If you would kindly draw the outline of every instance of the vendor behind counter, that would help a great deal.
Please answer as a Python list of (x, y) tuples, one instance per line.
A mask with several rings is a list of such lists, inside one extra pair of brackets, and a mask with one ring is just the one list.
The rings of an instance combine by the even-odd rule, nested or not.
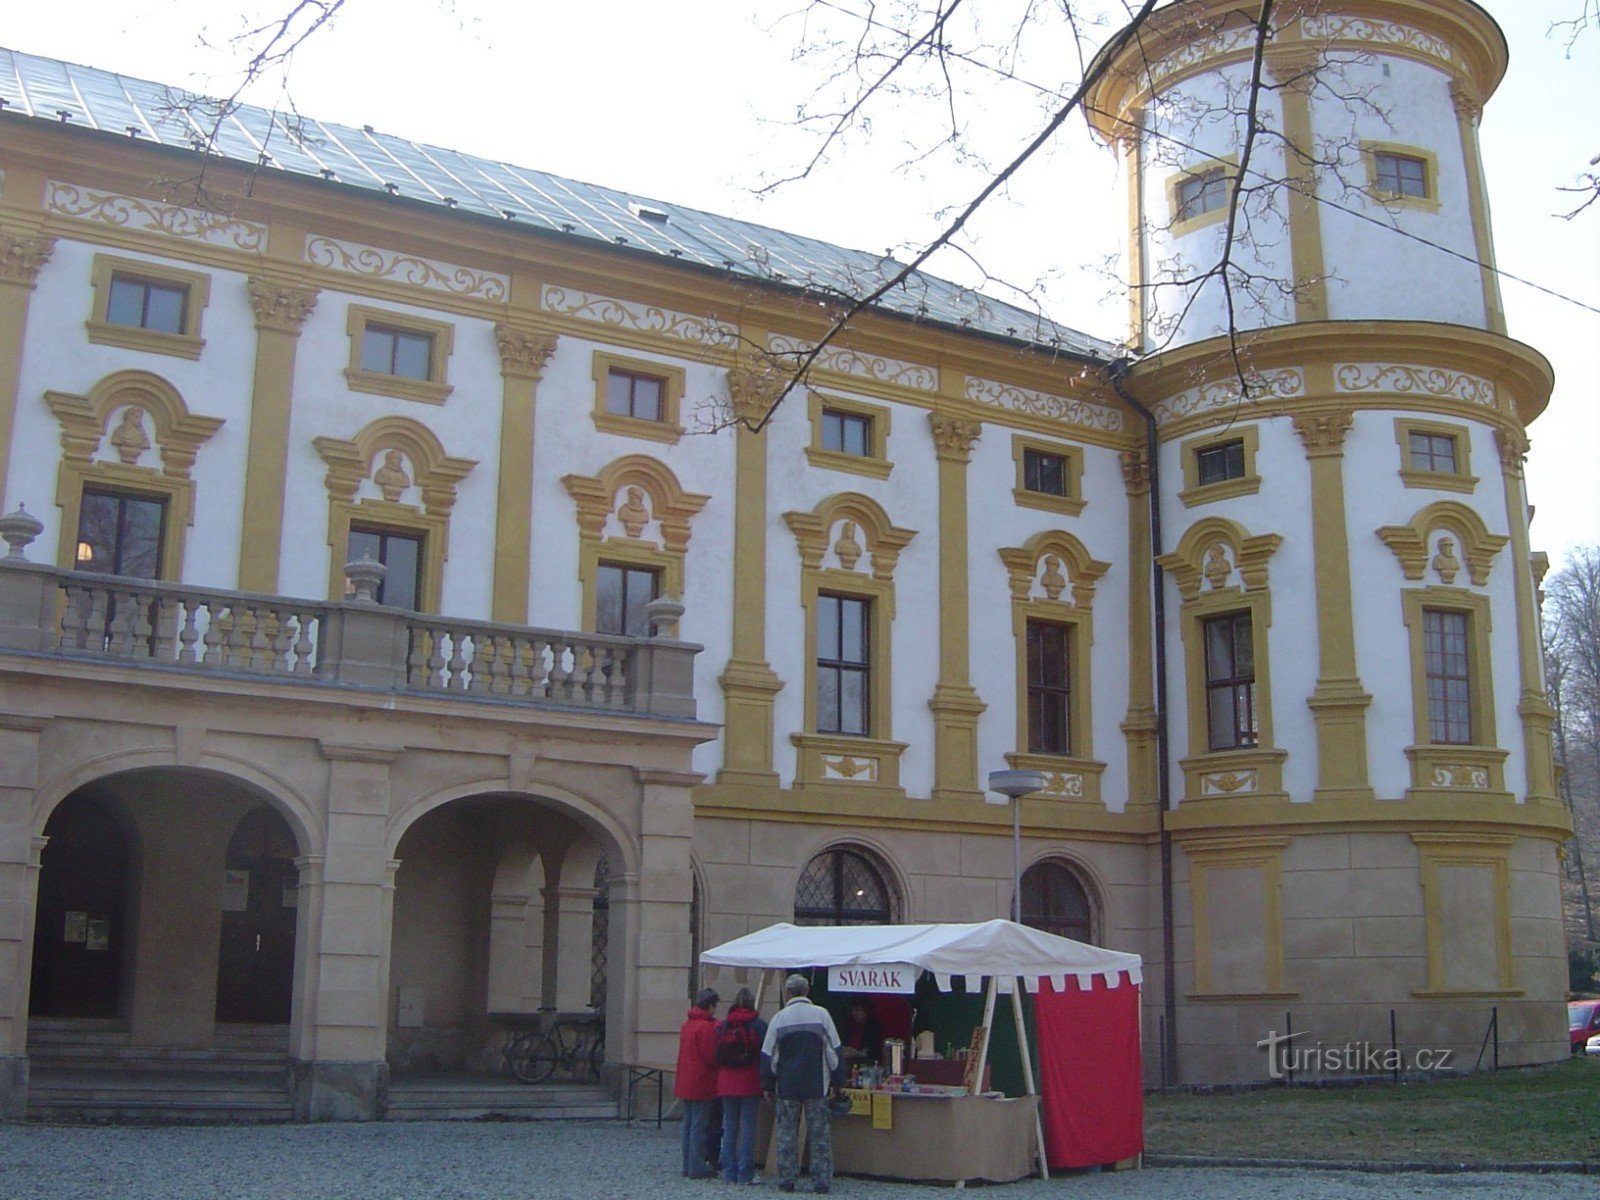
[[(846, 1061), (882, 1065), (882, 1042), (888, 1038), (901, 1038), (910, 1046), (919, 1032), (933, 1031), (936, 1051), (943, 1058), (968, 1046), (974, 1026), (981, 1024), (984, 998), (981, 992), (966, 993), (963, 980), (957, 979), (951, 992), (940, 992), (930, 974), (920, 977), (915, 995), (863, 993), (830, 993), (827, 988), (828, 974), (824, 969), (804, 972), (812, 979), (812, 999), (828, 1008), (841, 1035)], [(1017, 1056), (1016, 1039), (1008, 1003), (997, 1007), (985, 1075), (987, 1083), (1014, 1097), (1025, 1092)], [(871, 1056), (857, 1060), (849, 1052), (852, 1042), (850, 1030), (854, 1009), (861, 1004), (869, 1005), (862, 1031)]]

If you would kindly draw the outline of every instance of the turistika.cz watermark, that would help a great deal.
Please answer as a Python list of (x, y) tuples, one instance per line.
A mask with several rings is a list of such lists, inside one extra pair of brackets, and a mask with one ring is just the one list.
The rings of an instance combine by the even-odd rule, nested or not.
[(1450, 1070), (1454, 1051), (1447, 1048), (1417, 1048), (1408, 1052), (1393, 1046), (1357, 1041), (1328, 1045), (1319, 1040), (1313, 1043), (1297, 1042), (1307, 1032), (1280, 1033), (1269, 1030), (1267, 1036), (1255, 1044), (1267, 1051), (1267, 1073), (1271, 1080), (1282, 1080), (1295, 1074), (1362, 1075), (1429, 1073)]

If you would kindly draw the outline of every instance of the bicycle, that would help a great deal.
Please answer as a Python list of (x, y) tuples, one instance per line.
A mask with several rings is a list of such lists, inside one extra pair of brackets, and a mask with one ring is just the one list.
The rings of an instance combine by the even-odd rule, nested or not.
[(522, 1083), (538, 1083), (550, 1078), (558, 1069), (570, 1079), (599, 1078), (605, 1047), (604, 1018), (600, 1013), (557, 1017), (544, 1033), (530, 1031), (519, 1035), (508, 1048), (507, 1057), (513, 1074)]

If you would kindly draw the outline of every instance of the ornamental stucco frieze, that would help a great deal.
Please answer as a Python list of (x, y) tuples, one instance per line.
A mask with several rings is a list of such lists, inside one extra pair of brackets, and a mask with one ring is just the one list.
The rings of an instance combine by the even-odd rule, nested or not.
[(45, 208), (52, 214), (90, 221), (118, 228), (154, 233), (231, 249), (255, 253), (266, 251), (268, 239), (268, 226), (231, 217), (226, 214), (91, 189), (59, 181), (50, 181), (46, 186)]
[[(934, 392), (939, 389), (939, 374), (936, 368), (883, 356), (829, 346), (818, 354), (814, 365), (821, 369), (921, 391)], [(812, 350), (815, 344), (784, 335), (768, 334), (767, 345), (769, 352), (798, 359)]]
[(317, 235), (307, 235), (304, 257), (312, 264), (338, 271), (494, 302), (503, 302), (509, 297), (510, 279), (505, 275), (348, 241)]
[(1059, 396), (974, 377), (968, 377), (965, 392), (967, 398), (991, 406), (1054, 419), (1070, 425), (1111, 432), (1120, 431), (1123, 427), (1122, 415), (1114, 409), (1075, 398)]
[(587, 293), (573, 288), (545, 285), (541, 292), (541, 306), (547, 312), (629, 331), (654, 334), (700, 345), (727, 346), (735, 343), (738, 335), (736, 327), (716, 320), (670, 309)]
[(1152, 412), (1158, 425), (1183, 417), (1235, 407), (1241, 409), (1305, 395), (1304, 373), (1298, 368), (1283, 368), (1261, 372), (1251, 378), (1252, 394), (1246, 397), (1237, 379), (1232, 378), (1187, 389), (1151, 406)]
[(1335, 390), (1345, 393), (1378, 392), (1421, 395), (1459, 400), (1490, 408), (1497, 407), (1497, 389), (1493, 382), (1468, 373), (1418, 364), (1374, 363), (1344, 363), (1334, 365)]
[(1153, 89), (1169, 78), (1212, 59), (1237, 52), (1253, 43), (1255, 35), (1253, 27), (1242, 27), (1218, 33), (1210, 37), (1185, 44), (1165, 55), (1149, 68), (1149, 82)]
[(1398, 22), (1373, 20), (1369, 18), (1332, 14), (1321, 14), (1301, 18), (1302, 36), (1309, 40), (1365, 42), (1394, 47), (1431, 57), (1448, 64), (1457, 62), (1452, 46), (1444, 39)]

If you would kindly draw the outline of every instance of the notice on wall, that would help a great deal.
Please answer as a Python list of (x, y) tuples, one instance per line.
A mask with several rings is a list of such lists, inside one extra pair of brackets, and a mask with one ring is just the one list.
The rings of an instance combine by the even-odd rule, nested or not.
[(67, 911), (65, 915), (63, 940), (68, 943), (85, 943), (87, 934), (87, 913), (80, 911)]
[(103, 952), (109, 949), (109, 927), (110, 923), (108, 918), (91, 919), (86, 922), (85, 939), (85, 947), (87, 951), (96, 952)]
[(282, 882), (282, 907), (289, 908), (296, 908), (298, 896), (298, 876), (290, 878), (285, 878)]
[(245, 870), (225, 869), (224, 876), (221, 908), (223, 912), (242, 912), (248, 909), (249, 872)]
[(921, 969), (908, 964), (876, 964), (868, 966), (834, 966), (829, 968), (828, 983), (830, 992), (853, 992), (914, 994), (917, 977)]

